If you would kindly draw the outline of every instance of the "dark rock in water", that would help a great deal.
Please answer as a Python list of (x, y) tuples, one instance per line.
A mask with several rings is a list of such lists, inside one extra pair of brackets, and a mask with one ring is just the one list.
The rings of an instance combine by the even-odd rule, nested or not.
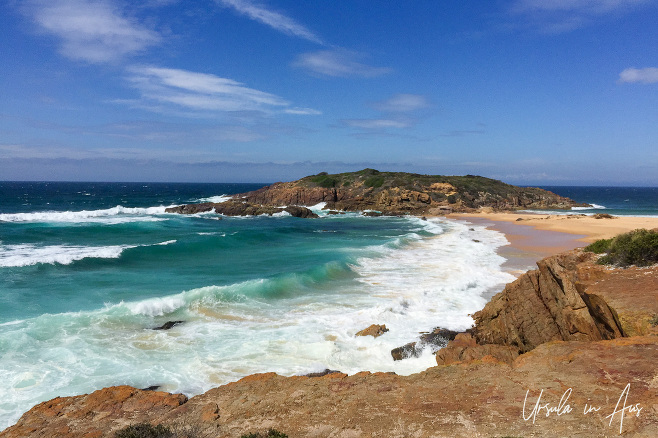
[(182, 324), (186, 321), (169, 321), (167, 322), (161, 326), (152, 329), (155, 330), (168, 330), (179, 324)]
[(208, 203), (190, 204), (183, 205), (172, 207), (166, 208), (165, 212), (169, 213), (190, 214), (194, 214), (198, 213), (211, 211), (215, 207), (215, 203), (206, 202)]
[(341, 371), (326, 369), (324, 371), (315, 373), (310, 373), (305, 375), (305, 377), (309, 377), (313, 378), (318, 377), (322, 377), (330, 374), (341, 373)]
[(416, 344), (418, 342), (412, 342), (400, 347), (396, 348), (390, 351), (392, 356), (395, 361), (404, 359), (412, 357), (420, 357), (422, 351), (422, 347)]
[(372, 325), (356, 333), (356, 336), (371, 336), (376, 337), (380, 336), (389, 331), (389, 329), (384, 325), (372, 324)]
[(383, 213), (375, 211), (366, 211), (362, 213), (363, 216), (372, 217), (378, 217), (383, 216)]
[(284, 211), (295, 217), (306, 218), (316, 218), (319, 216), (313, 212), (309, 208), (297, 206), (279, 207), (253, 204), (234, 200), (230, 200), (222, 203), (214, 204), (215, 212), (227, 216), (252, 216), (267, 215), (272, 216), (273, 214), (280, 213)]
[(144, 391), (157, 391), (162, 386), (158, 385), (154, 385), (141, 389)]
[(305, 207), (295, 206), (287, 206), (284, 210), (294, 217), (305, 218), (318, 218), (319, 216), (309, 209)]
[(431, 333), (427, 333), (420, 335), (420, 341), (421, 347), (429, 346), (433, 354), (440, 349), (445, 347), (449, 341), (454, 340), (459, 333), (454, 331), (442, 328), (435, 328)]
[(442, 328), (435, 328), (432, 332), (421, 334), (419, 341), (409, 343), (397, 348), (391, 350), (391, 354), (394, 360), (401, 360), (412, 357), (420, 357), (423, 351), (426, 347), (430, 348), (433, 354), (439, 350), (447, 346), (449, 341), (454, 340), (459, 333), (454, 331)]

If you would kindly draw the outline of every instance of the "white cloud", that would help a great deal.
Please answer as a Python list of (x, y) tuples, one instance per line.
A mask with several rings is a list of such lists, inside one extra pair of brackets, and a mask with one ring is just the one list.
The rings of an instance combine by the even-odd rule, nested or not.
[(365, 55), (343, 49), (335, 49), (333, 50), (325, 50), (303, 54), (298, 57), (293, 66), (302, 68), (316, 74), (334, 77), (373, 77), (383, 75), (389, 73), (392, 69), (381, 67), (375, 67), (359, 62)]
[(413, 94), (397, 94), (387, 99), (373, 104), (372, 107), (377, 110), (385, 112), (390, 112), (394, 113), (401, 112), (410, 112), (429, 107), (430, 103), (425, 96)]
[(268, 9), (264, 5), (256, 4), (249, 0), (215, 0), (220, 4), (233, 9), (239, 13), (245, 15), (251, 19), (262, 23), (276, 30), (286, 34), (302, 38), (315, 43), (323, 44), (322, 40), (316, 35), (308, 29), (291, 18), (281, 13)]
[(652, 67), (640, 69), (634, 68), (630, 68), (626, 69), (620, 73), (619, 82), (626, 83), (642, 83), (647, 84), (654, 83), (658, 83), (658, 68)]
[(136, 21), (125, 16), (117, 7), (107, 0), (36, 0), (25, 3), (24, 10), (44, 32), (54, 35), (61, 40), (60, 52), (67, 57), (94, 63), (112, 62), (126, 55), (133, 54), (159, 42), (161, 38), (159, 34), (141, 25)]
[(210, 116), (225, 112), (271, 112), (278, 109), (291, 114), (314, 114), (314, 110), (307, 108), (290, 108), (290, 103), (279, 96), (247, 87), (240, 82), (210, 74), (194, 72), (185, 70), (147, 66), (135, 66), (128, 69), (130, 75), (128, 79), (132, 86), (140, 92), (141, 100), (129, 102), (143, 108), (158, 111), (162, 111), (173, 106), (172, 111), (189, 111), (188, 115)]

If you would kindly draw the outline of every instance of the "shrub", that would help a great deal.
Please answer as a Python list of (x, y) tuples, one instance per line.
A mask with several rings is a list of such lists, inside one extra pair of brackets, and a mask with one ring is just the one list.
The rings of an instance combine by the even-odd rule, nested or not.
[(287, 434), (278, 431), (274, 429), (270, 429), (266, 434), (257, 433), (253, 433), (242, 435), (241, 438), (288, 438)]
[(601, 239), (585, 247), (585, 251), (594, 252), (592, 253), (601, 254), (607, 252), (613, 239)]
[(132, 425), (120, 430), (115, 433), (115, 438), (174, 438), (175, 436), (173, 432), (168, 427), (161, 425), (154, 426), (147, 423), (142, 423), (138, 424)]
[(371, 176), (365, 179), (364, 184), (365, 186), (369, 187), (378, 188), (382, 186), (385, 180), (384, 176), (376, 175), (375, 176)]
[(324, 172), (312, 178), (311, 179), (312, 182), (324, 188), (331, 188), (336, 186), (337, 181), (336, 179), (329, 176), (325, 173)]
[(586, 247), (585, 250), (597, 253), (608, 253), (598, 259), (599, 264), (617, 265), (623, 267), (632, 265), (643, 266), (648, 266), (658, 262), (658, 231), (642, 229), (638, 229), (627, 233), (621, 234), (611, 239), (605, 240), (600, 240)]

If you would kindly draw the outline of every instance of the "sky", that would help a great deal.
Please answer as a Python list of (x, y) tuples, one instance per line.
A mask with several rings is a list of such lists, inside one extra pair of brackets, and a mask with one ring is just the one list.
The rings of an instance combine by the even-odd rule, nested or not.
[(294, 179), (324, 171), (332, 173), (365, 169), (451, 175), (475, 174), (523, 185), (621, 185), (658, 186), (658, 0), (416, 0), (408, 1), (342, 0), (0, 0), (0, 180), (71, 181), (268, 182)]

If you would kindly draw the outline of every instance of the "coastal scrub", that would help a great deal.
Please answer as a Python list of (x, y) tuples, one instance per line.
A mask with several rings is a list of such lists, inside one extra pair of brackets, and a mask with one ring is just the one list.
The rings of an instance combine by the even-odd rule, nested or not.
[(599, 254), (606, 254), (599, 258), (598, 263), (623, 267), (634, 265), (639, 266), (649, 266), (658, 262), (658, 230), (653, 230), (639, 229), (627, 233), (621, 234), (613, 238), (599, 240), (586, 247), (585, 250)]

